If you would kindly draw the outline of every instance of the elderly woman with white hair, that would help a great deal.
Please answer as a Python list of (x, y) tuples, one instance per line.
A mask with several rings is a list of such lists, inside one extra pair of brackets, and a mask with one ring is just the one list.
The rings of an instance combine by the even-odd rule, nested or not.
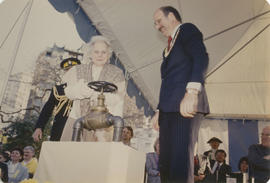
[[(61, 141), (71, 141), (72, 137), (73, 125), (76, 120), (81, 117), (86, 115), (90, 108), (96, 101), (99, 93), (89, 88), (87, 84), (92, 81), (106, 81), (115, 84), (118, 88), (117, 93), (104, 93), (105, 97), (105, 104), (109, 110), (112, 115), (123, 117), (123, 108), (125, 92), (126, 92), (125, 85), (125, 79), (122, 70), (115, 66), (109, 63), (110, 58), (112, 54), (112, 51), (110, 43), (105, 37), (101, 36), (93, 36), (90, 42), (86, 45), (88, 49), (88, 53), (84, 53), (84, 57), (83, 60), (87, 62), (82, 64), (71, 69), (64, 75), (63, 80), (68, 83), (65, 91), (66, 96), (73, 101), (73, 106), (66, 124), (62, 134)], [(113, 128), (111, 127), (107, 129), (99, 129), (94, 132), (93, 131), (83, 130), (82, 139), (84, 141), (112, 141), (113, 133)]]

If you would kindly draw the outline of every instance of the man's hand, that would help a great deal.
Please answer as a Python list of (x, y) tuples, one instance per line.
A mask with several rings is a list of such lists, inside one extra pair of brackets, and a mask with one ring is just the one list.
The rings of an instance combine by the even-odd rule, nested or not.
[(180, 104), (180, 114), (185, 117), (192, 118), (194, 117), (197, 111), (198, 101), (198, 91), (194, 89), (187, 89), (190, 90), (186, 92), (185, 95)]
[(199, 180), (203, 180), (205, 177), (205, 175), (201, 174), (199, 176)]
[(265, 158), (263, 159), (270, 160), (270, 155), (267, 155), (262, 158)]
[(35, 142), (39, 142), (42, 138), (42, 132), (41, 128), (37, 128), (34, 132), (32, 136)]

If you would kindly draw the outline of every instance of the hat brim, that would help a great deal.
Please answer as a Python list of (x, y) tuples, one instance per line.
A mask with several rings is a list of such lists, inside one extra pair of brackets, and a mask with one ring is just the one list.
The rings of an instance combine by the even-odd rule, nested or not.
[[(71, 58), (64, 59), (60, 64), (60, 66), (62, 69), (76, 65), (77, 65), (81, 64), (80, 60), (76, 58), (70, 57)], [(71, 65), (67, 63), (70, 61), (72, 64)]]
[(222, 143), (223, 143), (220, 139), (216, 138), (212, 139), (210, 139), (207, 143), (215, 142)]

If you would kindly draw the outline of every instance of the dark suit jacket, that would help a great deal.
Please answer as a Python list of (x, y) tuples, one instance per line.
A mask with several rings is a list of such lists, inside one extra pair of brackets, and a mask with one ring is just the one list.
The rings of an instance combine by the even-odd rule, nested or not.
[[(43, 131), (45, 127), (52, 115), (54, 109), (59, 103), (59, 101), (54, 94), (53, 89), (51, 90), (50, 96), (48, 100), (45, 104), (41, 112), (37, 122), (35, 128), (41, 128), (42, 130)], [(66, 102), (62, 107), (58, 113), (54, 116), (54, 122), (51, 131), (50, 141), (59, 141), (61, 137), (65, 124), (67, 120), (68, 116), (67, 114), (64, 114), (67, 106), (68, 106), (68, 102)], [(59, 96), (65, 96), (64, 89), (66, 85), (67, 84), (63, 84), (59, 85), (56, 85), (55, 87)]]
[[(161, 66), (161, 72), (162, 82), (160, 92), (160, 98), (158, 107), (161, 111), (166, 112), (179, 112), (179, 107), (180, 103), (183, 98), (186, 91), (186, 87), (188, 82), (199, 82), (203, 86), (204, 82), (204, 75), (208, 65), (208, 55), (205, 47), (203, 43), (203, 39), (201, 33), (196, 26), (190, 23), (185, 23), (180, 26), (180, 29), (173, 46), (170, 52), (166, 58), (163, 52), (163, 62)], [(202, 87), (202, 91), (199, 95), (199, 100), (198, 111), (205, 114), (209, 113), (209, 108), (207, 99), (204, 88)]]
[[(204, 180), (202, 181), (208, 183), (212, 183), (216, 182), (216, 178), (218, 173), (218, 183), (226, 183), (226, 175), (231, 175), (232, 171), (231, 172), (231, 167), (228, 165), (224, 163), (219, 167), (219, 169), (217, 172), (217, 168), (214, 173), (215, 174), (211, 174), (209, 169), (208, 168), (205, 170), (205, 174), (206, 176)], [(216, 161), (214, 160), (210, 160), (210, 165), (211, 169), (212, 169)]]
[(265, 156), (270, 155), (270, 148), (265, 147), (260, 144), (254, 144), (250, 146), (248, 150), (248, 156), (250, 171), (251, 175), (254, 176), (255, 180), (255, 182), (266, 182), (269, 180), (270, 176), (270, 160), (268, 160), (264, 159)]
[(1, 176), (1, 180), (4, 182), (8, 182), (8, 168), (6, 164), (1, 162), (0, 162)]

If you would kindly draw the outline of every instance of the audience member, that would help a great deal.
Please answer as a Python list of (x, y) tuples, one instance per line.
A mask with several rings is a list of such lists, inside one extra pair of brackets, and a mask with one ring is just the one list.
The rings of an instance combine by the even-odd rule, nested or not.
[(7, 164), (10, 159), (9, 154), (5, 153), (7, 152), (0, 151), (0, 162)]
[(20, 148), (16, 148), (11, 151), (11, 160), (8, 164), (8, 179), (9, 183), (19, 183), (23, 180), (28, 178), (29, 177), (27, 168), (22, 165), (21, 162), (23, 156), (23, 152)]
[[(109, 82), (115, 84), (118, 88), (117, 92), (111, 93), (104, 93), (105, 97), (105, 104), (112, 115), (117, 116), (123, 116), (123, 108), (125, 92), (125, 79), (122, 70), (115, 66), (109, 63), (112, 52), (111, 44), (108, 39), (102, 36), (93, 36), (88, 44), (87, 43), (88, 49), (89, 59), (84, 59), (89, 63), (82, 64), (76, 67), (71, 68), (63, 77), (63, 80), (67, 81), (67, 86), (65, 89), (66, 96), (73, 101), (73, 106), (64, 129), (61, 137), (61, 141), (71, 141), (72, 137), (73, 129), (73, 125), (75, 121), (83, 116), (87, 115), (91, 107), (96, 106), (97, 98), (100, 93), (93, 90), (88, 87), (88, 83), (94, 81), (104, 81)], [(113, 135), (113, 127), (109, 127), (111, 128), (93, 130), (89, 131), (90, 130), (83, 129), (82, 136), (82, 141), (112, 141)]]
[(248, 173), (249, 169), (248, 171), (249, 166), (248, 159), (247, 157), (244, 157), (240, 158), (238, 165), (238, 169), (239, 169), (241, 173)]
[(2, 148), (3, 145), (7, 143), (7, 137), (4, 130), (0, 130), (0, 147)]
[(212, 182), (219, 183), (226, 183), (226, 177), (230, 175), (231, 173), (231, 168), (230, 166), (226, 164), (225, 160), (226, 156), (226, 152), (224, 150), (221, 149), (217, 150), (215, 154), (215, 159), (217, 160), (210, 160), (210, 167), (207, 167), (205, 171), (206, 178), (202, 181), (208, 183), (214, 183)]
[(270, 178), (270, 126), (266, 126), (262, 131), (261, 136), (261, 144), (255, 144), (250, 146), (248, 150), (248, 158), (250, 166), (251, 176), (255, 178), (255, 182), (258, 183), (266, 183)]
[(215, 153), (218, 149), (221, 142), (222, 144), (222, 142), (219, 138), (213, 137), (206, 143), (210, 144), (211, 148), (211, 150), (204, 152), (204, 155), (208, 157), (210, 161), (211, 160), (215, 160)]
[(161, 182), (160, 178), (160, 174), (158, 165), (159, 159), (159, 138), (157, 138), (154, 144), (154, 148), (155, 152), (153, 152), (147, 153), (146, 158), (146, 171), (148, 176), (147, 177), (147, 183), (159, 183)]
[(35, 156), (35, 149), (31, 146), (27, 146), (23, 149), (24, 155), (23, 153), (23, 158), (22, 165), (26, 167), (27, 167), (29, 175), (29, 178), (33, 178), (35, 172), (37, 167), (38, 163), (37, 159), (33, 156)]
[[(72, 101), (68, 99), (65, 95), (64, 89), (66, 86), (65, 82), (64, 84), (55, 85), (52, 89), (48, 101), (47, 101), (42, 109), (35, 127), (35, 130), (32, 136), (34, 140), (38, 142), (38, 141), (42, 139), (42, 133), (46, 125), (49, 121), (52, 115), (54, 116), (54, 122), (51, 131), (50, 140), (53, 141), (59, 141), (60, 139), (70, 111), (72, 105)], [(77, 58), (73, 58), (71, 57), (66, 59), (65, 59), (61, 62), (60, 66), (62, 70), (67, 71), (73, 66), (77, 65), (81, 63)]]
[(133, 136), (133, 130), (131, 126), (125, 126), (122, 131), (122, 138), (121, 138), (123, 143), (126, 145), (130, 146), (131, 145), (130, 143), (131, 139)]
[(248, 159), (247, 157), (244, 157), (240, 158), (240, 159), (238, 163), (238, 167), (239, 171), (231, 174), (232, 179), (233, 178), (236, 178), (237, 182), (238, 183), (243, 183), (243, 178), (245, 177), (247, 183), (249, 179), (249, 166)]
[[(2, 182), (7, 183), (8, 181), (8, 169), (7, 164), (1, 161), (0, 162), (0, 177), (2, 181)], [(4, 156), (2, 155), (0, 155), (0, 156)]]

